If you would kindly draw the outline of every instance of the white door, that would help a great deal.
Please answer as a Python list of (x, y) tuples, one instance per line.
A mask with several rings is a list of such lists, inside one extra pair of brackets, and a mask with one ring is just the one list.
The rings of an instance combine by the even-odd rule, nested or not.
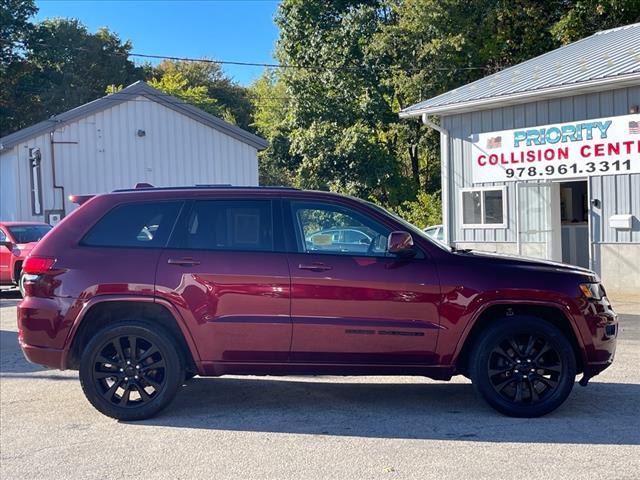
[(558, 183), (546, 182), (542, 183), (520, 183), (516, 184), (517, 196), (517, 212), (518, 216), (517, 227), (518, 254), (525, 256), (541, 258), (558, 261), (562, 261), (561, 238), (560, 205), (560, 191)]

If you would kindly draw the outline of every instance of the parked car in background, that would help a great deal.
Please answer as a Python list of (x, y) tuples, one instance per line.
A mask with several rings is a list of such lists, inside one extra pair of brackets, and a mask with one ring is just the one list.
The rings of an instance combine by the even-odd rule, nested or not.
[(444, 234), (443, 225), (433, 225), (435, 226), (430, 226), (425, 228), (424, 230), (425, 234), (429, 236), (431, 238), (436, 240), (440, 242), (444, 242)]
[(46, 223), (24, 222), (0, 222), (0, 286), (20, 285), (22, 266), (25, 259), (37, 243), (52, 227)]
[(359, 253), (366, 253), (371, 245), (373, 240), (372, 236), (376, 234), (369, 229), (342, 227), (344, 228), (333, 228), (319, 231), (305, 237), (307, 248), (312, 251), (317, 250), (319, 251), (328, 249), (333, 250), (339, 249), (343, 252)]
[[(105, 415), (124, 420), (144, 419), (157, 413), (169, 403), (184, 381), (194, 375), (217, 376), (228, 374), (417, 375), (446, 380), (457, 374), (470, 377), (479, 395), (501, 413), (523, 418), (544, 415), (561, 405), (572, 390), (578, 372), (584, 385), (613, 362), (618, 322), (596, 274), (586, 269), (561, 264), (455, 250), (432, 240), (423, 231), (371, 203), (342, 195), (283, 188), (196, 187), (130, 189), (92, 197), (75, 197), (80, 206), (37, 245), (23, 266), (26, 297), (18, 307), (19, 342), (31, 362), (61, 369), (78, 369), (83, 392), (94, 407)], [(370, 243), (348, 243), (335, 232), (366, 231)]]

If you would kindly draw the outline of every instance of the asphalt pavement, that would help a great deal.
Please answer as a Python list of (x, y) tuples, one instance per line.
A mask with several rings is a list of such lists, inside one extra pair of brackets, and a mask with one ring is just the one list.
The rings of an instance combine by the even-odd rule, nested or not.
[(540, 419), (512, 419), (496, 413), (475, 396), (471, 384), (463, 377), (447, 383), (416, 377), (246, 377), (196, 378), (184, 386), (171, 406), (154, 419), (127, 424), (102, 416), (84, 399), (76, 373), (46, 370), (26, 362), (18, 347), (15, 308), (20, 299), (15, 292), (0, 293), (0, 476), (1, 480), (26, 479), (229, 479), (512, 479), (516, 478), (579, 479), (639, 479), (640, 471), (640, 303), (632, 300), (613, 304), (622, 315), (617, 355), (614, 365), (584, 388), (576, 385), (568, 401), (554, 413)]

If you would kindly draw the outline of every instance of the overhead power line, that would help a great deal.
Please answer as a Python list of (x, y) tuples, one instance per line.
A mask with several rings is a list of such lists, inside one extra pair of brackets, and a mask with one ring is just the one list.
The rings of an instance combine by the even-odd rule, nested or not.
[[(319, 66), (272, 63), (252, 62), (225, 60), (220, 60), (205, 58), (199, 58), (159, 55), (136, 53), (128, 53), (128, 56), (140, 58), (167, 60), (186, 62), (192, 62), (211, 63), (221, 65), (248, 66), (253, 67), (288, 69), (328, 70), (354, 70), (370, 68), (393, 68), (393, 66), (379, 65), (353, 65), (335, 66), (323, 65)], [(433, 69), (440, 71), (475, 70), (486, 70), (488, 67), (482, 67), (470, 66), (468, 67), (456, 67), (452, 68), (444, 67), (430, 67)], [(420, 71), (421, 69), (416, 67), (409, 69), (411, 71)]]

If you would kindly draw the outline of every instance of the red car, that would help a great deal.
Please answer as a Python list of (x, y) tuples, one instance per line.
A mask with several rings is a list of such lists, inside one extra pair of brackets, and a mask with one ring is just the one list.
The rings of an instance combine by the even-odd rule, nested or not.
[(0, 222), (0, 285), (4, 286), (11, 285), (19, 285), (20, 281), (23, 262), (35, 245), (52, 227), (44, 223), (22, 222)]
[[(616, 346), (617, 320), (596, 274), (579, 267), (451, 249), (432, 240), (418, 229), (371, 203), (335, 194), (280, 188), (209, 187), (143, 188), (74, 199), (83, 205), (62, 221), (33, 251), (24, 266), (26, 296), (18, 308), (19, 342), (29, 361), (60, 369), (77, 369), (86, 398), (102, 413), (120, 420), (149, 418), (168, 404), (183, 382), (194, 375), (215, 376), (229, 374), (418, 375), (444, 380), (460, 374), (470, 377), (478, 393), (493, 407), (508, 415), (526, 417), (544, 415), (565, 402), (580, 372), (582, 385), (611, 364)], [(336, 230), (361, 232), (368, 243), (334, 235)]]

